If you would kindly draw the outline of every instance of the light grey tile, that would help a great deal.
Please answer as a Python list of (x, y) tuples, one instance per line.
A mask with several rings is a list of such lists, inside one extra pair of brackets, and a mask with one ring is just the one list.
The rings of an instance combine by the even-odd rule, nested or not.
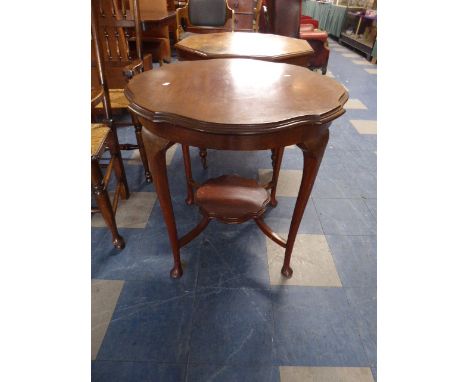
[(370, 62), (366, 60), (362, 59), (357, 59), (359, 60), (352, 60), (353, 63), (357, 65), (361, 65), (372, 66), (374, 65)]
[[(281, 170), (279, 176), (277, 187), (276, 195), (278, 196), (297, 197), (302, 177), (302, 170)], [(261, 184), (268, 183), (271, 179), (272, 173), (272, 169), (259, 169), (259, 179)]]
[[(155, 192), (131, 192), (129, 200), (120, 200), (117, 210), (116, 216), (116, 220), (118, 228), (145, 228), (149, 218), (157, 197)], [(96, 213), (92, 218), (92, 227), (107, 227), (100, 213)], [(112, 202), (113, 193), (110, 193), (109, 196)]]
[[(281, 275), (281, 270), (283, 263), (285, 249), (268, 239), (267, 244), (268, 265), (271, 285), (288, 285), (309, 286), (332, 287), (341, 287), (342, 285), (339, 277), (326, 239), (324, 235), (298, 234), (295, 243), (291, 259), (291, 266), (294, 272), (293, 277), (288, 279)], [(283, 237), (287, 237), (287, 234), (282, 234)]]
[(92, 306), (91, 328), (92, 326), (91, 341), (91, 359), (95, 360), (99, 351), (117, 302), (124, 284), (124, 280), (92, 280), (92, 292), (91, 296)]
[(374, 382), (371, 369), (367, 367), (314, 367), (292, 366), (280, 366), (280, 378), (281, 382), (307, 382), (305, 381), (314, 382)]
[(353, 109), (360, 110), (367, 110), (367, 106), (358, 99), (350, 98), (345, 105), (345, 109), (349, 110)]
[(370, 74), (377, 74), (377, 69), (371, 68), (365, 68), (365, 71), (369, 73)]
[(361, 134), (377, 134), (377, 121), (375, 120), (350, 120), (351, 123), (354, 128)]
[(347, 58), (356, 58), (354, 59), (360, 58), (358, 57), (360, 56), (355, 53), (349, 53), (349, 51), (345, 53), (342, 53), (343, 56)]

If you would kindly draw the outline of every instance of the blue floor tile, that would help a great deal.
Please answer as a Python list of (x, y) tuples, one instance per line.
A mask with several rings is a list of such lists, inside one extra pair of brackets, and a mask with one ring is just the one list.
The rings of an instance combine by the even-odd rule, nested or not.
[(194, 299), (194, 291), (187, 291), (177, 280), (173, 280), (172, 286), (160, 282), (126, 281), (97, 357), (98, 360), (109, 360), (152, 361), (158, 363), (186, 363), (189, 349), (189, 340)]
[(323, 230), (326, 235), (376, 235), (376, 220), (367, 207), (362, 199), (323, 199), (317, 198), (314, 201)]
[(251, 382), (280, 382), (279, 371), (277, 367), (264, 367), (260, 366), (256, 367), (234, 366), (229, 366), (225, 365), (221, 366), (213, 365), (189, 365), (187, 381), (194, 382), (236, 382), (240, 381)]
[(340, 163), (336, 165), (322, 165), (319, 171), (312, 193), (312, 198), (359, 198), (366, 195), (361, 186), (357, 181), (356, 176), (358, 174), (350, 172), (348, 168)]
[(331, 250), (335, 265), (339, 274), (343, 287), (376, 287), (377, 277), (376, 236), (356, 236), (334, 235), (328, 235), (326, 239)]
[(94, 361), (92, 364), (92, 382), (153, 382), (157, 381), (166, 382), (180, 382), (184, 380), (185, 365), (165, 365), (148, 362), (126, 362), (104, 361)]
[[(95, 244), (91, 259), (92, 271), (92, 278), (99, 279), (142, 280), (152, 280), (171, 285), (174, 281), (168, 276), (173, 266), (173, 257), (165, 229), (155, 230), (151, 227), (143, 229), (120, 229), (119, 231), (126, 241), (126, 247), (122, 250), (115, 249), (112, 245), (110, 233), (104, 228), (100, 229), (107, 232), (102, 241)], [(199, 242), (194, 241), (181, 250), (182, 265), (184, 270), (184, 276), (177, 281), (187, 289), (194, 289), (198, 270), (198, 250)]]
[(369, 199), (367, 199), (366, 198), (365, 203), (375, 218), (377, 218), (377, 199), (373, 198)]
[(190, 346), (190, 363), (201, 364), (267, 366), (272, 365), (272, 345), (273, 327), (270, 294), (268, 290), (250, 289), (246, 288), (238, 289), (209, 288), (197, 292)]
[(244, 287), (269, 289), (270, 288), (267, 260), (265, 237), (255, 224), (251, 222), (240, 225), (228, 225), (213, 221), (203, 235), (202, 243), (199, 248), (199, 258), (200, 263), (197, 284), (197, 288), (208, 287), (216, 287), (239, 288)]
[(369, 362), (371, 366), (376, 366), (377, 358), (377, 352), (376, 348), (377, 344), (377, 313), (376, 292), (376, 288), (347, 288), (346, 293), (349, 303), (357, 318), (357, 325)]
[(275, 334), (274, 338), (275, 364), (289, 366), (368, 366), (368, 361), (357, 330), (355, 316), (347, 301), (344, 289), (340, 288), (279, 287), (272, 288), (272, 293), (274, 297), (274, 310)]

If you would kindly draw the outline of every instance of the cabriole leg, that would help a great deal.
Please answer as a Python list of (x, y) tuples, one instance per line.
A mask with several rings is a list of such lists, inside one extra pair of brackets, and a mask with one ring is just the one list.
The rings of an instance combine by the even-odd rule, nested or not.
[(167, 175), (166, 160), (166, 154), (167, 148), (171, 146), (170, 142), (156, 135), (143, 128), (142, 135), (143, 141), (149, 155), (149, 167), (154, 178), (154, 183), (168, 233), (169, 239), (172, 249), (174, 265), (170, 273), (171, 278), (178, 278), (182, 276), (183, 272), (180, 257), (180, 250), (177, 231), (173, 209), (170, 193)]
[(292, 277), (293, 271), (290, 265), (291, 256), (298, 230), (314, 184), (329, 137), (328, 127), (325, 127), (318, 136), (308, 141), (298, 145), (303, 152), (304, 161), (303, 168), (303, 173), (300, 187), (291, 222), (286, 247), (284, 261), (281, 273), (288, 278)]

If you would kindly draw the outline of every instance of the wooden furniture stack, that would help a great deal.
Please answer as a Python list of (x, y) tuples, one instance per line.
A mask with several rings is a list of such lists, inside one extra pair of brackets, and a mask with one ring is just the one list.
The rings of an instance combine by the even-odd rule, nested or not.
[[(131, 0), (129, 10), (125, 0), (92, 0), (92, 8), (97, 20), (96, 35), (102, 48), (102, 60), (104, 64), (103, 69), (109, 89), (110, 101), (110, 106), (113, 112), (127, 111), (128, 102), (123, 93), (128, 80), (138, 73), (152, 69), (152, 55), (143, 55), (141, 46), (142, 42), (139, 4), (139, 0)], [(119, 147), (123, 150), (134, 150), (138, 148), (144, 169), (146, 181), (151, 183), (151, 175), (149, 171), (146, 153), (141, 135), (141, 124), (131, 113), (137, 144), (124, 144)], [(92, 73), (92, 84), (99, 84), (97, 72), (95, 69)], [(105, 106), (101, 103), (95, 107), (101, 109)], [(96, 68), (96, 59), (94, 59), (94, 68)], [(114, 126), (121, 126), (115, 122)], [(122, 125), (128, 126), (128, 122)]]
[(233, 9), (235, 13), (234, 28), (235, 31), (250, 31), (254, 30), (254, 21), (256, 18), (256, 11), (257, 1), (253, 0), (228, 0), (228, 5)]
[[(91, 94), (91, 107), (94, 108), (99, 104), (103, 104), (105, 116), (103, 123), (91, 123), (91, 185), (94, 198), (97, 204), (97, 208), (91, 210), (94, 213), (98, 212), (102, 214), (103, 219), (111, 232), (113, 244), (116, 248), (121, 249), (125, 248), (125, 241), (120, 235), (117, 228), (115, 216), (118, 206), (119, 198), (128, 199), (130, 195), (125, 172), (120, 151), (118, 138), (112, 122), (109, 93), (105, 76), (101, 41), (98, 36), (98, 29), (96, 23), (95, 15), (92, 9), (92, 40), (97, 64), (97, 68), (99, 80), (99, 87), (92, 89)], [(109, 163), (106, 170), (105, 175), (102, 174), (100, 161), (103, 153), (107, 148), (111, 155)], [(114, 173), (117, 181), (113, 200), (111, 204), (108, 192), (108, 186), (112, 173)]]

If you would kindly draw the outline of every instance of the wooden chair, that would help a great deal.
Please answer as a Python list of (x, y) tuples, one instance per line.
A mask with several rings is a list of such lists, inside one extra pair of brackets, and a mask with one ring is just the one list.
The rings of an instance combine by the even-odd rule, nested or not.
[[(93, 11), (92, 14), (92, 25), (93, 45), (95, 50), (100, 87), (91, 90), (91, 106), (92, 108), (99, 104), (103, 104), (105, 117), (104, 123), (91, 123), (91, 177), (92, 191), (97, 204), (97, 208), (92, 209), (92, 213), (100, 212), (106, 224), (109, 228), (112, 234), (113, 244), (116, 248), (122, 249), (126, 246), (124, 240), (120, 235), (117, 229), (115, 215), (118, 206), (119, 198), (125, 199), (129, 199), (129, 191), (125, 172), (119, 147), (118, 137), (112, 123), (109, 93), (104, 75), (102, 53), (100, 42), (97, 36), (97, 30)], [(101, 164), (100, 162), (102, 155), (107, 148), (110, 152), (111, 156), (104, 177), (101, 171)], [(108, 191), (108, 185), (113, 171), (117, 179), (114, 197), (112, 203), (109, 198)]]
[[(123, 92), (127, 82), (135, 75), (143, 71), (152, 70), (152, 54), (142, 55), (142, 49), (141, 26), (138, 0), (130, 0), (130, 5), (128, 9), (126, 0), (92, 0), (92, 7), (97, 20), (96, 34), (102, 48), (105, 76), (109, 88), (110, 106), (114, 114), (128, 111), (128, 102)], [(139, 150), (145, 173), (146, 182), (152, 182), (141, 132), (141, 125), (136, 117), (130, 113), (135, 131), (137, 144), (126, 144), (120, 145), (120, 150)], [(98, 83), (98, 71), (94, 70), (92, 74), (92, 84)], [(129, 126), (129, 123), (114, 123), (115, 127)], [(101, 102), (95, 109), (102, 111), (104, 106)], [(96, 59), (93, 59), (94, 67), (96, 67)]]
[[(235, 19), (235, 11), (229, 7), (227, 0), (188, 0), (186, 6), (176, 10), (177, 31), (176, 36), (177, 42), (191, 33), (209, 33), (222, 32), (227, 30), (234, 31)], [(185, 31), (183, 26), (185, 23)]]

